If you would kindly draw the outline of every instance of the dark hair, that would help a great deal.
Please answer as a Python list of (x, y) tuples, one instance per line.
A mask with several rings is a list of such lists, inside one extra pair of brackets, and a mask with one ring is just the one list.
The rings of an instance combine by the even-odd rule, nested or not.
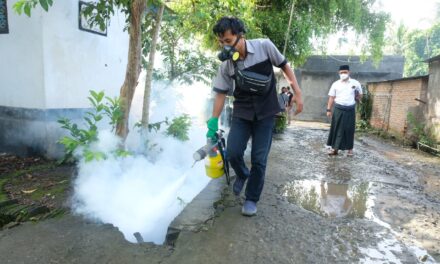
[(213, 31), (216, 36), (222, 36), (227, 30), (231, 30), (231, 33), (234, 35), (242, 34), (246, 33), (246, 30), (243, 22), (239, 19), (235, 17), (229, 17), (225, 16), (225, 17), (220, 18), (214, 26)]

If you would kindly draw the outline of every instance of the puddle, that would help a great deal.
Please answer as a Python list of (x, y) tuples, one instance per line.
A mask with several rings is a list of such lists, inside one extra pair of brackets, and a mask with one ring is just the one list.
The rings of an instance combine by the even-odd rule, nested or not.
[(281, 192), (282, 196), (286, 197), (288, 201), (302, 207), (307, 210), (315, 213), (321, 216), (329, 218), (347, 217), (348, 218), (364, 218), (367, 210), (367, 206), (369, 183), (365, 182), (353, 185), (348, 183), (344, 183), (313, 180), (303, 180), (301, 181), (293, 181), (281, 187)]

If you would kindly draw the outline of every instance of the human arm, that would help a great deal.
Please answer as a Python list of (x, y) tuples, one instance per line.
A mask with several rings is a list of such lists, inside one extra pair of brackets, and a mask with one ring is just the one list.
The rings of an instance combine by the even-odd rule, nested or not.
[(327, 105), (327, 109), (326, 114), (327, 112), (327, 117), (330, 117), (328, 118), (332, 117), (332, 113), (331, 111), (334, 103), (335, 97), (336, 96), (329, 96), (328, 102)]

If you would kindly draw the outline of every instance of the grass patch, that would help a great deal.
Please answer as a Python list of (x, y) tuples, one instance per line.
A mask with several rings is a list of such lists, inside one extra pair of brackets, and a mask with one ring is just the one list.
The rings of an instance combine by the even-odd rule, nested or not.
[(67, 181), (63, 181), (60, 183), (58, 183), (50, 187), (49, 187), (38, 189), (30, 195), (30, 198), (33, 200), (39, 200), (43, 198), (44, 196), (48, 195), (52, 196), (53, 195), (57, 196), (62, 195), (65, 193), (69, 186), (69, 182)]
[(7, 181), (7, 179), (0, 179), (0, 202), (8, 200), (8, 196), (7, 195), (4, 191), (3, 187), (4, 185)]
[(5, 178), (14, 178), (23, 175), (23, 174), (30, 173), (41, 170), (46, 170), (55, 168), (58, 165), (55, 163), (49, 163), (51, 164), (36, 165), (31, 167), (27, 169), (18, 170), (8, 174), (4, 175)]

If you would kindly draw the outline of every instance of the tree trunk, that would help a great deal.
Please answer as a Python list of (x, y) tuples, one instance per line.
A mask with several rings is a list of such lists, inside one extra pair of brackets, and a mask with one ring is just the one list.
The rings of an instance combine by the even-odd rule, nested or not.
[(129, 131), (128, 124), (131, 105), (133, 97), (140, 73), (141, 51), (141, 26), (146, 5), (146, 0), (133, 0), (130, 7), (131, 13), (129, 24), (129, 41), (128, 60), (125, 79), (120, 91), (121, 109), (122, 107), (123, 116), (122, 120), (117, 125), (116, 130), (116, 134), (125, 140)]
[(146, 79), (144, 97), (143, 103), (142, 120), (142, 127), (147, 130), (149, 121), (149, 115), (150, 97), (151, 91), (152, 77), (154, 66), (154, 62), (156, 50), (157, 42), (159, 35), (163, 13), (165, 5), (161, 4), (156, 16), (154, 28), (152, 33), (152, 37), (149, 55), (149, 60), (146, 71)]

